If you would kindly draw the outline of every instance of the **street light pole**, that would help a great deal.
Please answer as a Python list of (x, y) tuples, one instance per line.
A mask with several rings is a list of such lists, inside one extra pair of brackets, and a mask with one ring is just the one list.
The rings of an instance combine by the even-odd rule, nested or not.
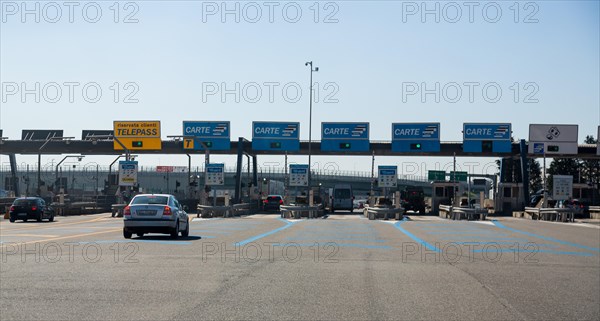
[(305, 62), (305, 66), (310, 66), (310, 75), (309, 98), (309, 136), (308, 159), (308, 188), (310, 194), (312, 177), (311, 170), (311, 161), (312, 129), (312, 102), (313, 82), (312, 80), (313, 72), (317, 72), (319, 70), (318, 67), (313, 68), (313, 61)]

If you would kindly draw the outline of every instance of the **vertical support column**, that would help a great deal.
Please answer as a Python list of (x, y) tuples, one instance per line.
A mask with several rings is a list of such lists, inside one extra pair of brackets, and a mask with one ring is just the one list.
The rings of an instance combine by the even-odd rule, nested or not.
[(187, 198), (192, 198), (193, 192), (193, 188), (191, 185), (192, 178), (191, 175), (191, 156), (190, 154), (186, 154), (188, 158), (188, 172), (187, 189), (187, 193), (189, 193), (189, 197), (187, 194), (186, 197)]
[(258, 186), (258, 182), (257, 167), (257, 156), (255, 155), (252, 156), (253, 170), (253, 186)]
[(237, 163), (236, 170), (235, 185), (235, 189), (234, 202), (239, 203), (241, 202), (241, 176), (243, 163), (244, 139), (243, 137), (239, 137), (238, 142)]
[(20, 196), (19, 185), (17, 173), (17, 169), (16, 156), (15, 154), (9, 154), (9, 159), (11, 170), (11, 174), (13, 186), (12, 187), (16, 197)]
[(527, 153), (527, 147), (526, 143), (523, 138), (520, 142), (520, 149), (521, 171), (521, 175), (523, 182), (523, 189), (522, 187), (523, 195), (523, 205), (521, 209), (523, 211), (529, 200), (529, 171)]
[(40, 197), (41, 197), (41, 154), (38, 153), (38, 157), (37, 172), (37, 184), (36, 195)]

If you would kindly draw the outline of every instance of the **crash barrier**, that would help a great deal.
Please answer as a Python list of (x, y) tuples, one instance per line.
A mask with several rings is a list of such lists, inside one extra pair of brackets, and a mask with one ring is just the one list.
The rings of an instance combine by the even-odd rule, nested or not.
[(311, 218), (316, 218), (320, 216), (321, 212), (318, 206), (287, 206), (284, 205), (280, 206), (281, 218), (292, 218), (299, 219), (304, 216)]
[(600, 219), (600, 206), (590, 206), (589, 208), (590, 218), (593, 219)]
[(457, 207), (445, 205), (439, 205), (439, 213), (440, 217), (443, 217), (448, 219), (457, 220), (465, 219), (470, 220), (475, 220), (475, 216), (482, 220), (486, 219), (488, 212), (486, 209), (478, 209), (466, 207)]
[(233, 216), (233, 206), (217, 206), (201, 205), (197, 205), (197, 217), (207, 218), (218, 217), (229, 217)]
[(112, 217), (123, 217), (123, 211), (127, 204), (112, 204), (111, 207)]
[(565, 208), (544, 208), (530, 207), (526, 207), (525, 212), (530, 215), (531, 215), (532, 219), (551, 221), (560, 221), (564, 222), (567, 221), (574, 222), (574, 213), (571, 209)]
[(252, 207), (250, 203), (239, 203), (241, 204), (236, 204), (232, 205), (232, 211), (234, 216), (247, 215), (252, 213)]
[(403, 220), (404, 208), (395, 208), (373, 207), (364, 207), (363, 212), (369, 220), (374, 220), (380, 218), (386, 219), (393, 218), (397, 220)]
[(56, 216), (64, 216), (72, 214), (82, 214), (91, 213), (95, 212), (98, 207), (96, 202), (85, 202), (59, 203), (54, 202), (50, 204), (53, 209)]
[(241, 203), (232, 205), (223, 206), (197, 205), (197, 217), (209, 218), (216, 217), (232, 217), (251, 214), (254, 207), (249, 203)]

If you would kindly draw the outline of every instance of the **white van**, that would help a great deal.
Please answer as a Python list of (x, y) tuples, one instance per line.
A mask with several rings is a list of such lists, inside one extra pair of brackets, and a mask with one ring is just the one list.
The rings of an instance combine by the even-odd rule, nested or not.
[(331, 212), (333, 213), (337, 210), (348, 210), (352, 213), (354, 208), (353, 203), (354, 197), (351, 185), (347, 184), (340, 184), (334, 186), (333, 191), (331, 195)]

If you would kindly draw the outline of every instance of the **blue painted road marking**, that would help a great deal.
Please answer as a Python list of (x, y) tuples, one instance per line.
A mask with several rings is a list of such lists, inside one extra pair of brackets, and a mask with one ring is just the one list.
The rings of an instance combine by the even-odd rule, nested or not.
[(249, 243), (265, 237), (271, 235), (288, 228), (302, 221), (292, 222), (286, 220), (281, 218), (277, 218), (277, 219), (286, 223), (287, 224), (283, 226), (265, 233), (255, 236), (237, 243), (237, 244), (241, 246), (245, 245)]
[[(329, 243), (333, 245), (333, 246), (346, 247), (362, 248), (369, 249), (391, 249), (391, 247), (390, 246), (382, 245), (371, 245), (363, 244), (347, 243), (328, 242), (322, 244), (325, 245)], [(315, 246), (316, 241), (315, 243), (297, 243), (277, 244), (273, 244), (273, 246), (290, 246), (294, 245), (295, 246), (308, 247)]]
[(169, 245), (189, 245), (192, 243), (188, 241), (170, 241), (154, 240), (132, 239), (128, 239), (126, 240), (109, 240), (77, 242), (77, 243), (81, 245), (88, 244), (99, 244), (122, 243), (129, 243), (133, 242), (138, 243), (155, 243)]
[(503, 224), (493, 219), (493, 224), (499, 228), (508, 230), (513, 232), (522, 234), (541, 239), (561, 244), (579, 248), (587, 250), (596, 252), (600, 252), (600, 248), (596, 248), (578, 244), (560, 240), (550, 237), (548, 237), (527, 232), (504, 226)]
[(405, 222), (404, 220), (394, 224), (395, 227), (409, 237), (414, 240), (414, 241), (423, 245), (429, 250), (431, 251), (440, 252), (440, 250), (434, 246), (419, 238), (414, 235), (406, 230), (400, 225)]

